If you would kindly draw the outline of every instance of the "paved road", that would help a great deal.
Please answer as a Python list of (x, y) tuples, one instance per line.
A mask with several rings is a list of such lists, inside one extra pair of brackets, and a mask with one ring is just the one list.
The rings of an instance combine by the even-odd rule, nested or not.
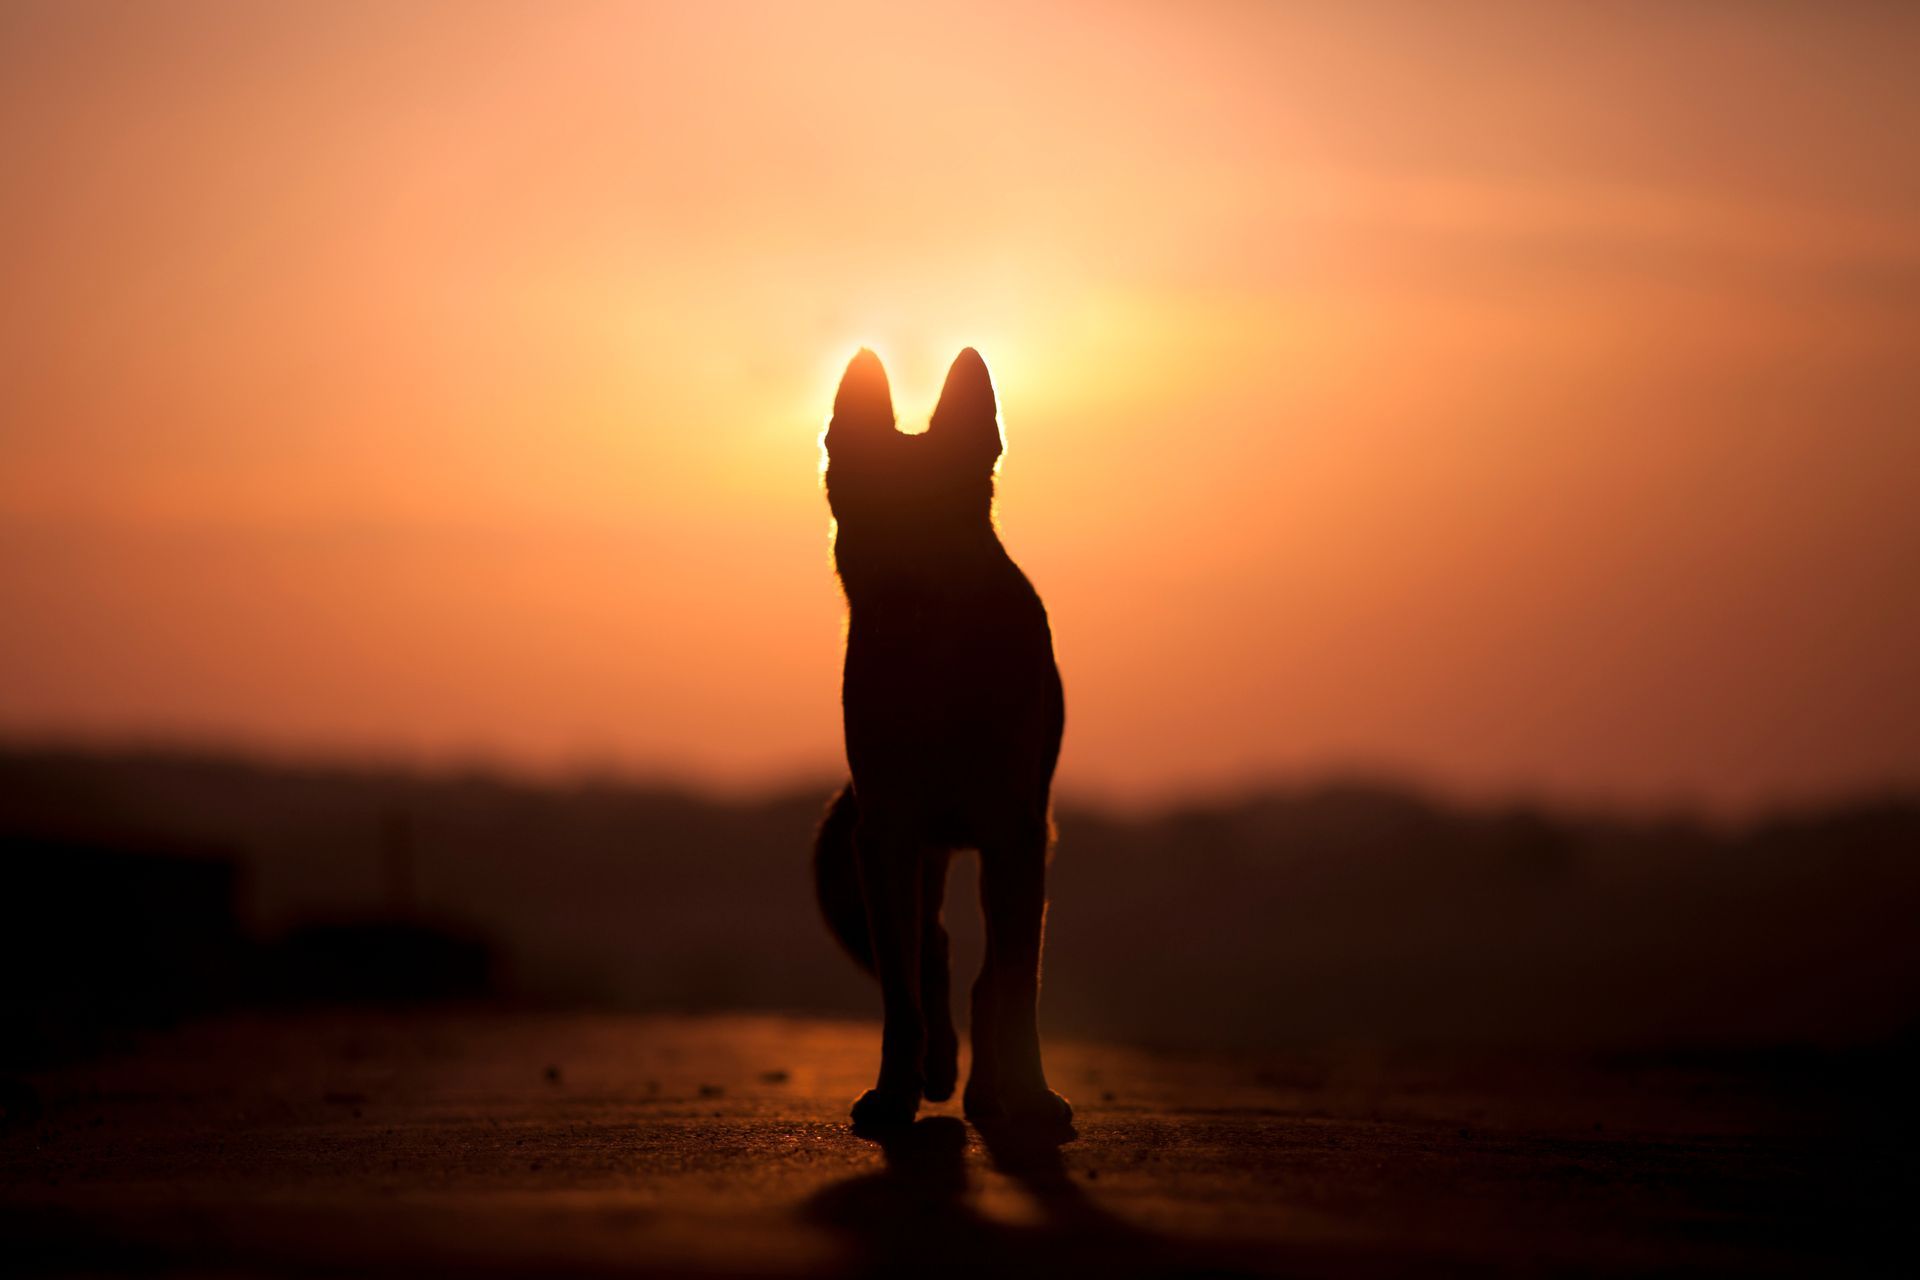
[(1059, 1150), (986, 1145), (947, 1105), (884, 1147), (849, 1134), (842, 1116), (873, 1066), (877, 1032), (866, 1024), (769, 1018), (706, 1019), (438, 1013), (221, 1020), (157, 1036), (124, 1055), (16, 1083), (0, 1148), (0, 1230), (10, 1271), (423, 1272), (833, 1275), (958, 1269), (1070, 1275), (1773, 1272), (1897, 1270), (1895, 1215), (1910, 1203), (1911, 1166), (1893, 1127), (1824, 1060), (1686, 1061), (1444, 1057), (1341, 1050), (1213, 1059), (1064, 1043), (1051, 1047), (1052, 1077), (1078, 1108), (1079, 1139)]

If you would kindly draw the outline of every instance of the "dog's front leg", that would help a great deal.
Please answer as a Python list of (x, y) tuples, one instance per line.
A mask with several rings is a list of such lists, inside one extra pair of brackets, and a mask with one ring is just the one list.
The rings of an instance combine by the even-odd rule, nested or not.
[(923, 1063), (926, 1035), (921, 998), (921, 863), (926, 853), (916, 842), (911, 824), (891, 817), (884, 809), (868, 809), (863, 805), (861, 823), (855, 834), (856, 852), (883, 1001), (884, 1025), (878, 1083), (855, 1103), (852, 1116), (857, 1127), (870, 1128), (896, 1127), (912, 1122), (925, 1086)]
[(1012, 1122), (1032, 1133), (1059, 1137), (1070, 1133), (1072, 1109), (1065, 1099), (1047, 1087), (1036, 1023), (1046, 898), (1046, 876), (1049, 835), (1044, 819), (1012, 831), (1006, 839), (984, 842), (980, 850), (982, 901), (988, 938), (983, 973), (975, 989), (973, 1041), (976, 1059), (965, 1097), (968, 1115), (980, 1124)]

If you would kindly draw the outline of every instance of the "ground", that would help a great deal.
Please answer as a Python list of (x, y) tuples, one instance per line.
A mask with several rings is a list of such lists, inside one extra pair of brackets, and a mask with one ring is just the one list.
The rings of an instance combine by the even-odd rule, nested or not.
[(884, 1146), (849, 1133), (844, 1113), (874, 1068), (878, 1033), (870, 1024), (783, 1018), (691, 1019), (455, 1012), (229, 1017), (143, 1038), (104, 1058), (9, 1082), (0, 1152), (0, 1232), (12, 1271), (435, 1272), (832, 1275), (953, 1269), (1080, 1274), (1778, 1273), (1900, 1271), (1895, 1217), (1911, 1200), (1906, 1152), (1822, 1061), (1415, 1053), (1336, 1048), (1230, 1056), (1160, 1053), (1063, 1041), (1050, 1045), (1050, 1075), (1077, 1106), (1078, 1139), (1057, 1150), (986, 1142), (947, 1104)]

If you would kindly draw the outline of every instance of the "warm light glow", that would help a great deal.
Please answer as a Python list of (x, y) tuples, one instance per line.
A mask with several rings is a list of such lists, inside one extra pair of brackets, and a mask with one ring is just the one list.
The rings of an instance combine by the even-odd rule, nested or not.
[(1837, 10), (1664, 5), (1618, 23), (1580, 9), (1516, 4), (1498, 27), (1430, 6), (965, 6), (473, 6), (15, 6), (0, 17), (8, 305), (0, 323), (0, 732), (194, 737), (304, 751), (488, 757), (541, 768), (603, 762), (732, 785), (838, 772), (839, 595), (820, 553), (819, 430), (847, 355), (864, 343), (884, 357), (902, 429), (923, 430), (953, 355), (971, 344), (991, 365), (1011, 448), (998, 485), (1001, 532), (1050, 605), (1070, 701), (1063, 786), (1141, 800), (1293, 770), (1367, 762), (1478, 790), (1530, 786), (1651, 801), (1682, 791), (1732, 803), (1920, 773), (1920, 591), (1916, 202), (1908, 154), (1920, 104), (1904, 43)]

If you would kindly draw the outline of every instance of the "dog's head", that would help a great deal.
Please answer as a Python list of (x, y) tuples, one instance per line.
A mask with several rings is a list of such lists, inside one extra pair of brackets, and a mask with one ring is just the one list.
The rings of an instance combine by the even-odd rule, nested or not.
[(1002, 447), (994, 388), (984, 361), (969, 347), (953, 362), (927, 432), (911, 435), (897, 431), (886, 374), (874, 352), (863, 349), (854, 356), (842, 378), (825, 438), (827, 452), (826, 489), (843, 553), (849, 542), (911, 554), (912, 548), (991, 527), (994, 472)]

